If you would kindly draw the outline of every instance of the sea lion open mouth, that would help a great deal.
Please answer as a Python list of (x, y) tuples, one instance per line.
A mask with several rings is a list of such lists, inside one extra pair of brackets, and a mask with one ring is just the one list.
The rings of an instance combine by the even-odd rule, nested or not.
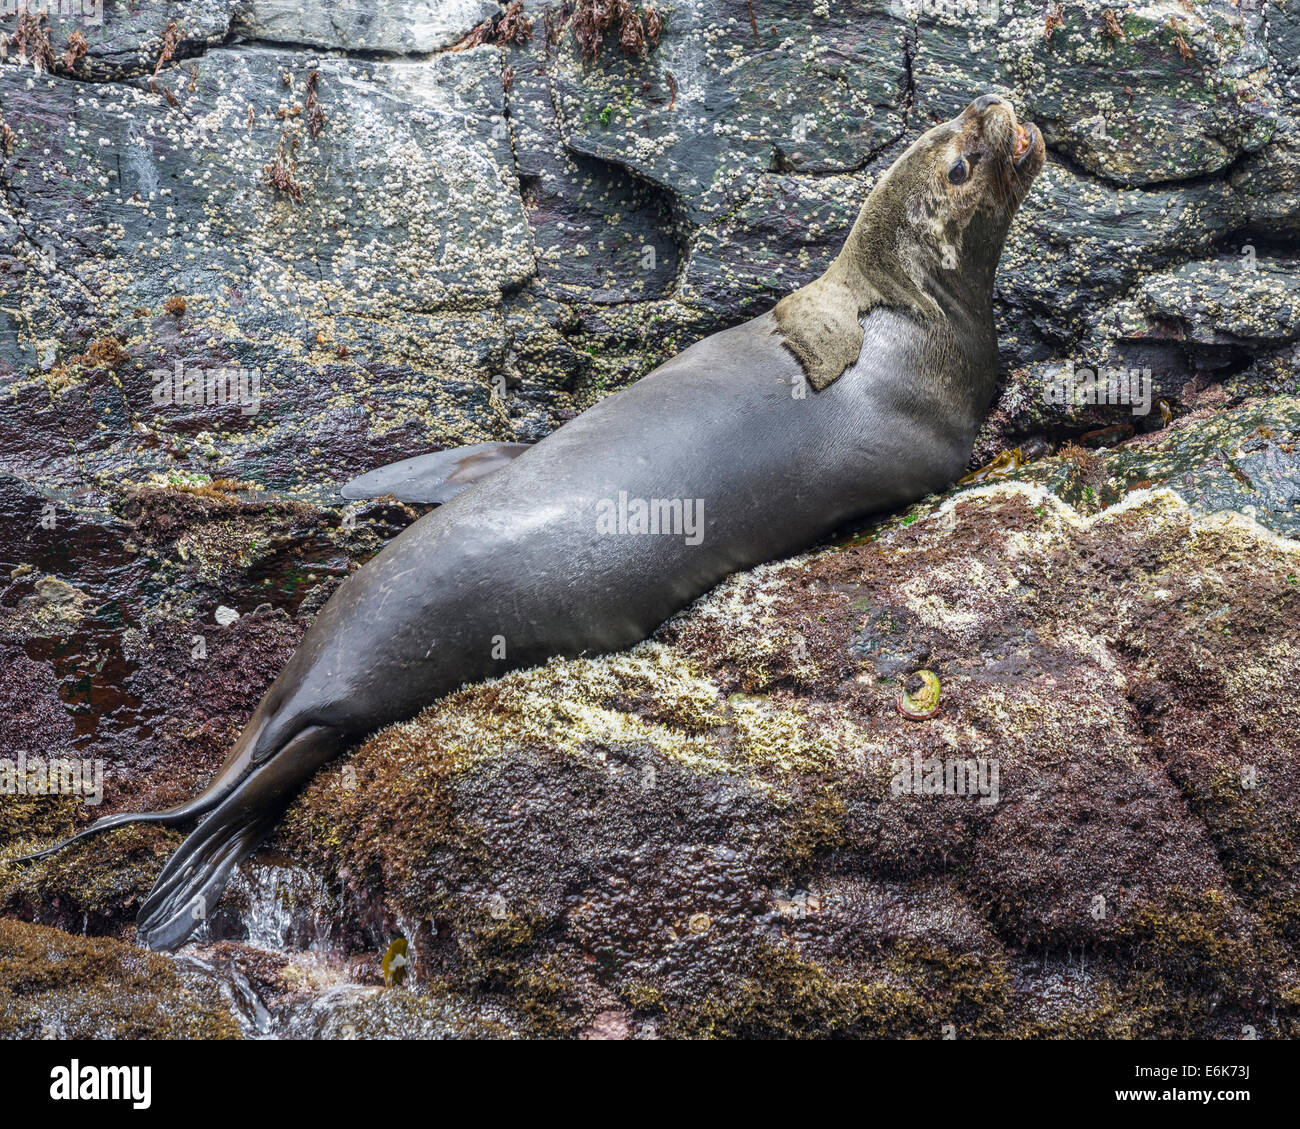
[(1032, 146), (1032, 135), (1022, 124), (1017, 126), (1016, 135), (1016, 141), (1013, 153), (1013, 160), (1019, 162)]
[(1042, 142), (1041, 132), (1030, 122), (1017, 125), (1016, 139), (1012, 154), (1012, 164), (1019, 171), (1023, 168)]

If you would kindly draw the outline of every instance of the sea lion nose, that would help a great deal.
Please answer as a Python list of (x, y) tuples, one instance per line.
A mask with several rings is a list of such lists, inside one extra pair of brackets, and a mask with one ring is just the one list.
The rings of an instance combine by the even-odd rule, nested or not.
[(1004, 99), (996, 95), (990, 94), (986, 94), (973, 101), (970, 108), (975, 114), (982, 114), (990, 108), (994, 106), (1002, 106), (1007, 104)]

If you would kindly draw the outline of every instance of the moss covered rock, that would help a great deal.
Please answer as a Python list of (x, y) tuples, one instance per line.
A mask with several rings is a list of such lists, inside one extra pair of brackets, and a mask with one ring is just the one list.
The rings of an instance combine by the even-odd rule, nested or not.
[[(1235, 514), (1200, 517), (1170, 490), (1137, 489), (1089, 516), (1036, 485), (1002, 482), (956, 495), (926, 521), (894, 521), (873, 539), (734, 577), (632, 652), (593, 660), (558, 661), (447, 697), (412, 722), (386, 730), (315, 781), (287, 819), (281, 842), (405, 920), (429, 922), (419, 961), (424, 978), (502, 995), (549, 1033), (582, 1033), (613, 1009), (632, 1033), (716, 1035), (1075, 1035), (1224, 1035), (1246, 1025), (1292, 1032), (1300, 821), (1294, 801), (1300, 704), (1285, 675), (1300, 646), (1300, 547)], [(921, 723), (899, 716), (900, 677), (922, 666), (940, 674), (939, 714)], [(970, 795), (952, 794), (943, 771), (971, 761)]]
[(58, 930), (0, 918), (0, 1037), (67, 1039), (219, 1039), (239, 1037), (241, 1028), (213, 982), (184, 971), (169, 958), (111, 939), (74, 936)]

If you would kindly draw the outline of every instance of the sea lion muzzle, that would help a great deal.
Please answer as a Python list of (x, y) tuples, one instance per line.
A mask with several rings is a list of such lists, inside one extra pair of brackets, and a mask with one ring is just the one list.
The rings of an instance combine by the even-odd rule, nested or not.
[(982, 147), (995, 158), (1008, 164), (1026, 188), (1040, 169), (1045, 152), (1041, 131), (1031, 123), (1020, 122), (1011, 103), (998, 95), (988, 94), (975, 99), (955, 121), (972, 148)]

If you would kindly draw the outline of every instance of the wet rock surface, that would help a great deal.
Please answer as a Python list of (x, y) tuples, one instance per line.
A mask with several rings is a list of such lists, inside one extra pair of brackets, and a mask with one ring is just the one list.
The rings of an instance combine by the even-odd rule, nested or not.
[(170, 959), (109, 938), (88, 938), (8, 919), (0, 919), (0, 1037), (62, 1039), (237, 1038), (241, 1029), (215, 986), (183, 971)]
[[(64, 58), (72, 25), (48, 26), (49, 54), (11, 45), (0, 78), (8, 140), (0, 167), (0, 369), (9, 384), (0, 411), (0, 466), (44, 485), (115, 492), (144, 473), (180, 470), (305, 493), (407, 454), (482, 439), (536, 439), (605, 392), (635, 379), (694, 338), (749, 317), (818, 273), (833, 255), (872, 182), (915, 134), (987, 89), (1008, 93), (1049, 138), (1049, 165), (1016, 224), (998, 281), (998, 319), (1010, 386), (1026, 365), (1097, 360), (1120, 332), (1093, 319), (1157, 272), (1188, 266), (1195, 295), (1218, 287), (1194, 265), (1240, 261), (1246, 246), (1287, 270), (1294, 260), (1295, 16), (1285, 4), (1145, 5), (1119, 13), (1091, 0), (1039, 16), (996, 4), (778, 3), (696, 0), (665, 6), (666, 27), (630, 55), (612, 38), (590, 56), (579, 42), (569, 8), (527, 3), (508, 35), (494, 3), (312, 8), (195, 2), (108, 9), (73, 63)], [(244, 372), (231, 406), (200, 394), (212, 375)], [(1287, 354), (1274, 384), (1294, 387), (1295, 359)], [(180, 364), (201, 389), (162, 383)]]
[[(42, 794), (0, 797), (0, 973), (13, 992), (0, 1032), (31, 1038), (42, 1010), (68, 1017), (64, 1033), (348, 1037), (760, 1035), (1227, 1037), (1297, 1033), (1295, 637), (1300, 512), (1296, 177), (1299, 20), (1292, 4), (1066, 5), (1037, 14), (1008, 6), (688, 0), (660, 6), (666, 27), (629, 56), (614, 35), (585, 57), (568, 6), (524, 2), (530, 35), (489, 0), (366, 6), (144, 1), (84, 27), (84, 54), (57, 19), (0, 58), (0, 314), (0, 757), (78, 758), (103, 769), (100, 802)], [(180, 833), (139, 825), (21, 868), (5, 861), (114, 811), (169, 806), (201, 788), (333, 588), (420, 513), (389, 502), (346, 507), (335, 488), (364, 469), (429, 450), (483, 440), (536, 440), (702, 335), (753, 316), (825, 268), (873, 183), (917, 133), (992, 89), (1045, 130), (1050, 162), (1014, 225), (995, 290), (1005, 380), (971, 464), (1007, 459), (995, 472), (799, 560), (734, 578), (630, 654), (550, 666), (463, 691), (374, 739), (316, 779), (272, 844), (311, 880), (234, 883), (203, 940), (173, 962), (131, 949), (133, 915)], [(924, 793), (925, 764), (957, 758), (998, 765), (998, 801)], [(920, 723), (898, 715), (899, 682), (921, 667), (941, 677), (941, 712)], [(1081, 373), (1123, 373), (1122, 394), (1053, 404), (1047, 392)], [(377, 958), (399, 934), (414, 954), (406, 986), (384, 989)], [(921, 793), (894, 794), (895, 761), (917, 758)], [(182, 995), (198, 1018), (182, 1029), (172, 1011)]]

